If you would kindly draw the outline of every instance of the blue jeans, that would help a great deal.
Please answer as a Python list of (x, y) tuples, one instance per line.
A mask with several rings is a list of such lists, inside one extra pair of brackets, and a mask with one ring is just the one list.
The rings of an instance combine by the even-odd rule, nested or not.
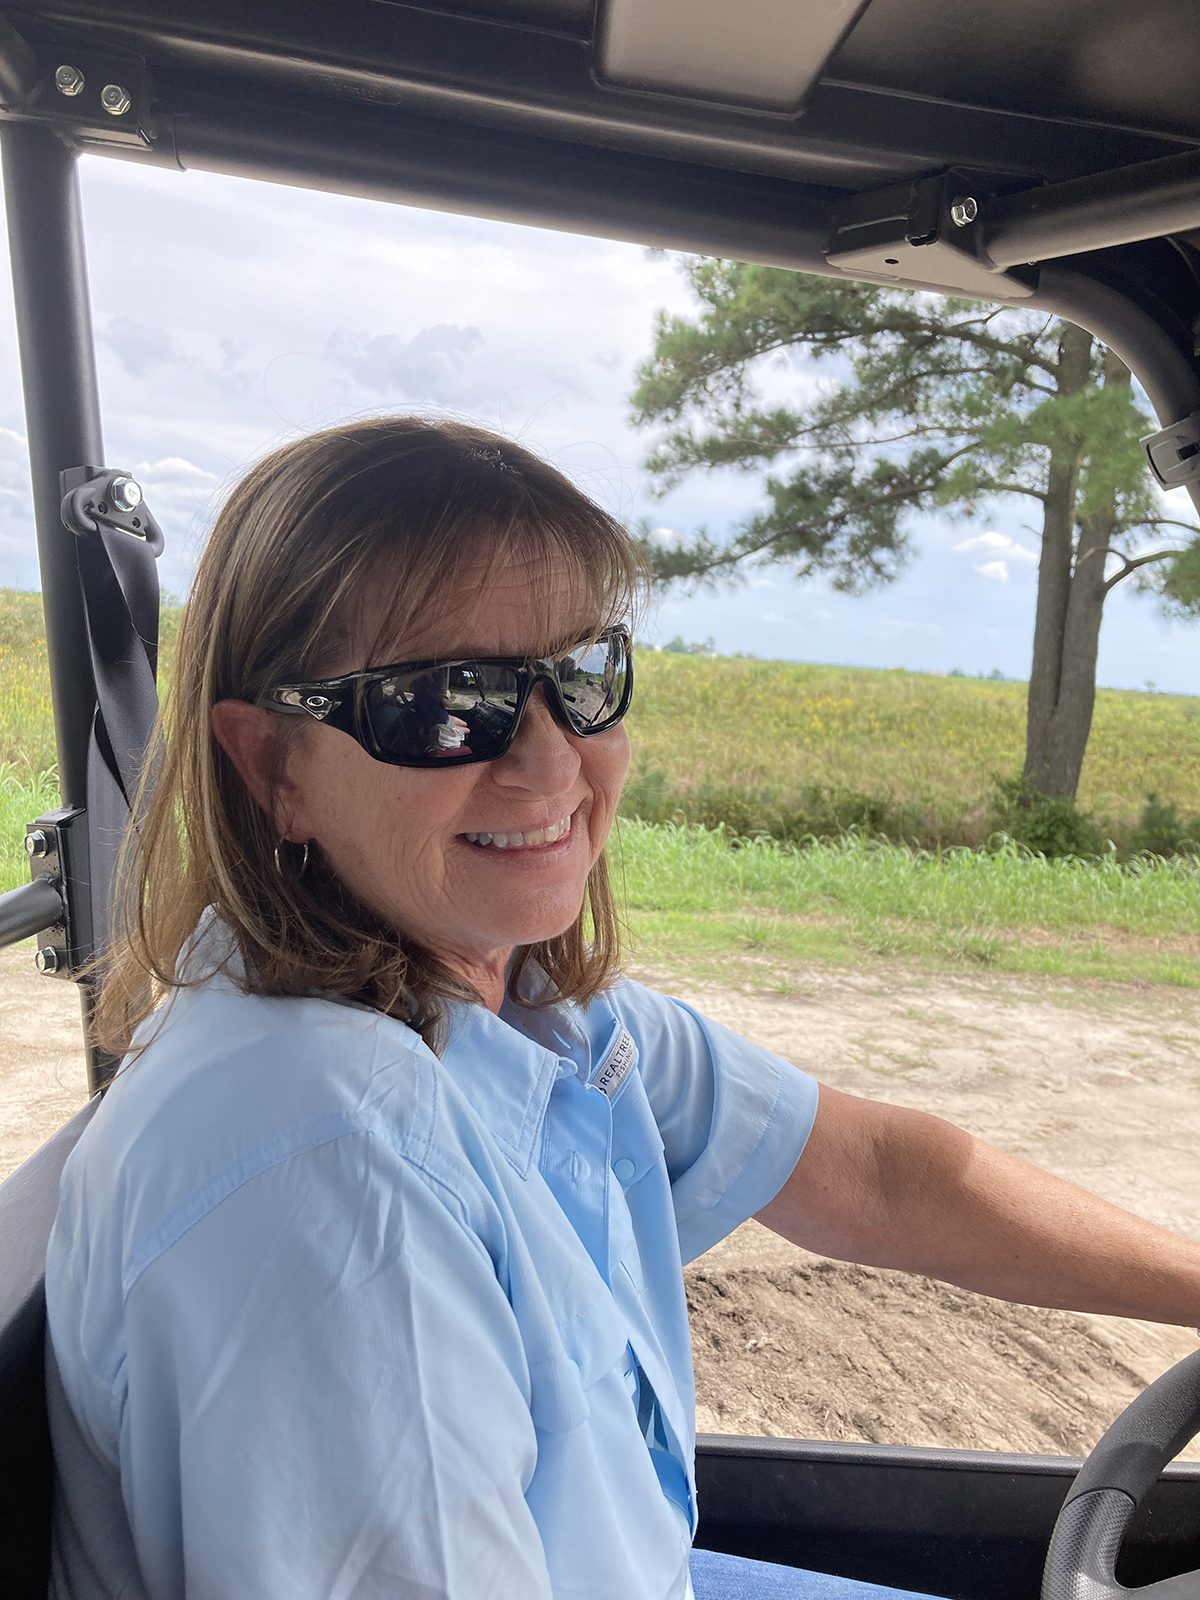
[(745, 1558), (701, 1550), (692, 1550), (691, 1573), (696, 1600), (931, 1600), (912, 1592)]

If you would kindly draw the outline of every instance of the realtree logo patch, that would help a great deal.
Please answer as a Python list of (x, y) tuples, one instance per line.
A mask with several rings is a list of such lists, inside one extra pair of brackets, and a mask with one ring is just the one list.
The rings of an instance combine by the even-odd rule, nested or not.
[(612, 1101), (636, 1062), (637, 1050), (633, 1038), (627, 1029), (621, 1025), (614, 1041), (590, 1081), (592, 1086), (598, 1089)]

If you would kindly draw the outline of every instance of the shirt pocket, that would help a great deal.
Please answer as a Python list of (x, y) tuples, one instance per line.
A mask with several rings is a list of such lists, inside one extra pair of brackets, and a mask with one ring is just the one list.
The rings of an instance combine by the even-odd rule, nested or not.
[(614, 1372), (620, 1377), (624, 1369), (629, 1339), (612, 1300), (606, 1295), (597, 1298), (582, 1312), (557, 1329), (549, 1347), (530, 1363), (530, 1410), (536, 1428), (548, 1432), (566, 1432), (579, 1426), (590, 1418), (594, 1387)]

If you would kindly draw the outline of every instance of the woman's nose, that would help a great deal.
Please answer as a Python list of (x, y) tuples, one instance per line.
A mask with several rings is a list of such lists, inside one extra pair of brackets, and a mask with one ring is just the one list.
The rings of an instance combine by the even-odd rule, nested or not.
[(535, 686), (525, 707), (519, 728), (511, 746), (501, 759), (491, 764), (493, 775), (498, 782), (513, 784), (550, 794), (562, 792), (574, 783), (581, 765), (579, 754), (565, 731), (551, 713), (546, 697), (546, 686), (540, 683)]

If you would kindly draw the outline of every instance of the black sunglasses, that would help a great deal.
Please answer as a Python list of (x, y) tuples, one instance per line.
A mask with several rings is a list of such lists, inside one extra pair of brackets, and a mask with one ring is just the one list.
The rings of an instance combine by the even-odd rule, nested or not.
[(400, 766), (430, 768), (492, 760), (502, 756), (512, 744), (531, 693), (538, 682), (547, 684), (546, 702), (559, 725), (578, 737), (603, 733), (622, 719), (630, 706), (633, 686), (632, 642), (628, 630), (620, 624), (551, 658), (481, 657), (449, 661), (416, 661), (361, 671), (333, 679), (286, 684), (263, 692), (257, 703), (279, 713), (308, 716), (350, 735), (376, 760)]

